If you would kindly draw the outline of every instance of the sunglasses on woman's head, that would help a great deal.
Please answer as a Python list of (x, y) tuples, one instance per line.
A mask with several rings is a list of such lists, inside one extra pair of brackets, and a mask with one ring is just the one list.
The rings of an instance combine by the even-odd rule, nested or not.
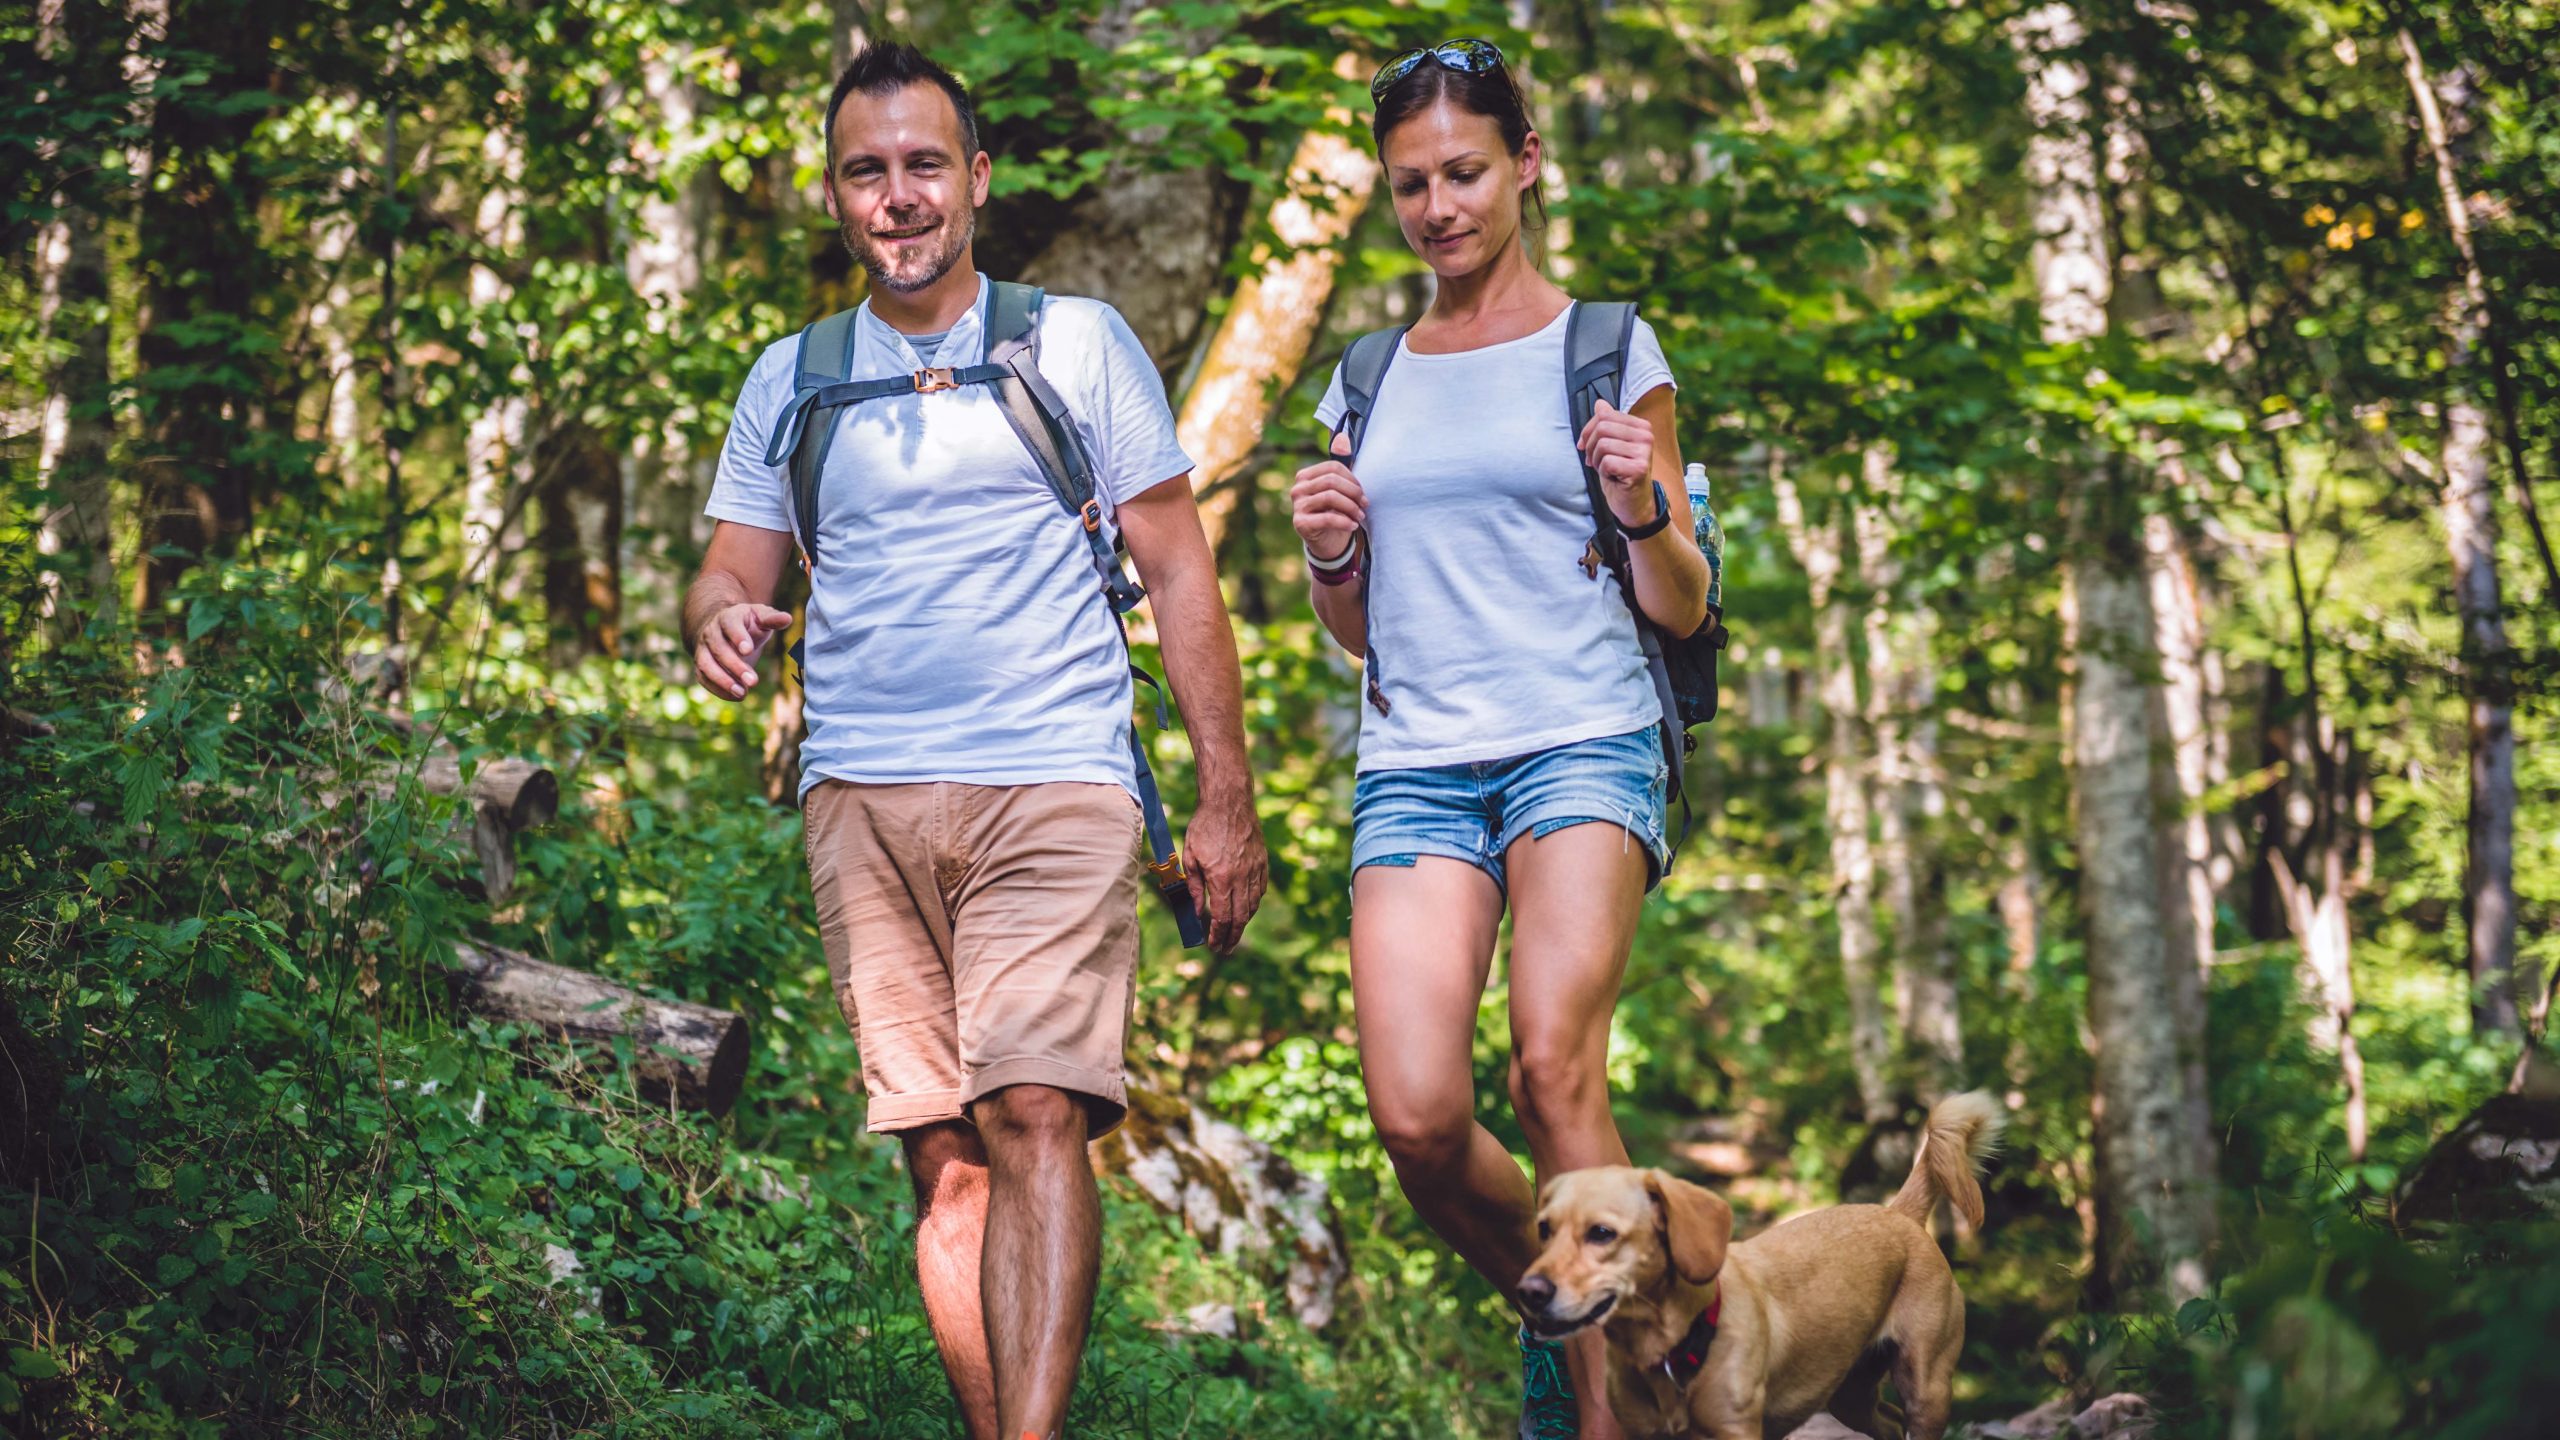
[(1503, 65), (1503, 57), (1496, 45), (1481, 39), (1462, 38), (1448, 40), (1434, 46), (1411, 49), (1392, 57), (1375, 74), (1371, 87), (1373, 103), (1382, 101), (1385, 94), (1427, 62), (1435, 62), (1450, 70), (1473, 75), (1490, 73)]

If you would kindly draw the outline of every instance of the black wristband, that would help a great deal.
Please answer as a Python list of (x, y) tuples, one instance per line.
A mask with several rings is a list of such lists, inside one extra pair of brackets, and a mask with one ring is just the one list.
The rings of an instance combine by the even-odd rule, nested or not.
[(1655, 479), (1653, 486), (1657, 507), (1657, 514), (1654, 520), (1640, 527), (1620, 526), (1623, 537), (1630, 541), (1640, 541), (1651, 538), (1666, 528), (1671, 519), (1665, 491), (1660, 481)]

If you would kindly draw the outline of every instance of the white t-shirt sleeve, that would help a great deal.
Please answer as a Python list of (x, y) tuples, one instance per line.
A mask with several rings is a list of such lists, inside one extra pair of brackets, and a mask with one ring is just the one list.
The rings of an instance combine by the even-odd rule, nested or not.
[(1677, 391), (1677, 385), (1658, 340), (1649, 324), (1639, 316), (1633, 323), (1623, 367), (1621, 389), (1623, 408), (1631, 408), (1655, 389), (1667, 386)]
[(1341, 366), (1338, 362), (1331, 375), (1326, 389), (1315, 410), (1315, 419), (1329, 434), (1338, 429), (1346, 410)]
[[(1071, 398), (1069, 407), (1096, 466), (1098, 490), (1109, 507), (1192, 470), (1194, 461), (1182, 450), (1163, 384), (1147, 352), (1116, 309), (1096, 300), (1074, 306), (1077, 336), (1055, 335), (1080, 342), (1052, 349), (1052, 339), (1043, 337), (1042, 371)], [(1071, 374), (1062, 376), (1052, 369), (1052, 356), (1067, 361)], [(1044, 327), (1069, 316), (1062, 314), (1043, 319)]]
[(764, 463), (772, 425), (790, 399), (797, 346), (796, 335), (767, 348), (755, 363), (741, 388), (715, 472), (711, 494), (703, 512), (711, 518), (787, 533), (796, 531), (790, 511), (788, 462), (778, 466)]

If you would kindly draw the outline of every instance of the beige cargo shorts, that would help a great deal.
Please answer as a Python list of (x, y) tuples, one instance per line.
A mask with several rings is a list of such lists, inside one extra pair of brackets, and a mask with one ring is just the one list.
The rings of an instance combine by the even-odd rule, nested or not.
[(894, 1132), (965, 1118), (970, 1103), (1004, 1086), (1039, 1083), (1082, 1096), (1097, 1136), (1117, 1126), (1126, 1111), (1123, 1047), (1130, 1019), (1139, 934), (1137, 914), (1140, 815), (1134, 799), (1118, 784), (1066, 782), (996, 787), (961, 783), (861, 784), (829, 779), (804, 796), (804, 836), (820, 928), (839, 1007), (858, 1038), (872, 1132)]

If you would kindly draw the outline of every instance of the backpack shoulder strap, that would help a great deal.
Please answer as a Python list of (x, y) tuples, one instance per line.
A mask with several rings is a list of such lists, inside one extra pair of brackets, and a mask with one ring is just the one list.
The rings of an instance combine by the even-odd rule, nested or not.
[(1097, 573), (1114, 611), (1125, 614), (1144, 598), (1144, 591), (1128, 579), (1118, 560), (1114, 541), (1104, 532), (1093, 463), (1075, 427), (1067, 405), (1039, 368), (1039, 320), (1045, 293), (1038, 287), (991, 281), (983, 363), (1006, 372), (992, 383), (1000, 410), (1033, 457), (1062, 507), (1082, 525)]
[(1566, 371), (1576, 436), (1595, 411), (1600, 400), (1619, 406), (1625, 356), (1631, 337), (1637, 307), (1627, 302), (1575, 303), (1568, 321)]
[(766, 464), (789, 463), (792, 516), (805, 563), (815, 563), (819, 482), (834, 435), (833, 410), (821, 403), (824, 392), (848, 381), (854, 348), (856, 312), (848, 308), (811, 323), (801, 332), (795, 357), (793, 395), (771, 425)]
[[(1601, 401), (1620, 406), (1624, 365), (1637, 307), (1627, 302), (1575, 303), (1568, 319), (1565, 380), (1573, 436), (1578, 437)], [(1594, 518), (1596, 548), (1613, 573), (1634, 622), (1637, 638), (1663, 713), (1660, 735), (1669, 772), (1669, 795), (1687, 805), (1681, 773), (1686, 750), (1685, 733), (1660, 633), (1643, 611), (1636, 595), (1627, 543), (1605, 496), (1598, 471), (1585, 464), (1586, 493)]]
[(1340, 367), (1345, 410), (1340, 430), (1349, 436), (1354, 458), (1358, 453), (1383, 380), (1401, 346), (1401, 341), (1409, 326), (1397, 326), (1368, 333), (1351, 342)]
[[(1344, 410), (1338, 433), (1348, 437), (1350, 449), (1346, 459), (1357, 460), (1386, 375), (1410, 326), (1397, 326), (1364, 334), (1352, 342), (1340, 365)], [(1384, 716), (1393, 706), (1383, 687), (1383, 672), (1375, 644), (1376, 629), (1369, 624), (1369, 600), (1376, 587), (1377, 556), (1364, 530), (1354, 540), (1363, 550), (1363, 579), (1359, 593), (1363, 626), (1370, 640), (1363, 657), (1364, 691), (1368, 703)]]
[[(1038, 367), (1039, 316), (1045, 293), (1037, 287), (992, 281), (982, 363), (1008, 372), (992, 382), (1003, 413), (1039, 465), (1060, 503), (1082, 526), (1098, 578), (1116, 616), (1123, 616), (1144, 598), (1144, 591), (1125, 576), (1113, 541), (1103, 531), (1093, 467), (1064, 402)], [(1185, 947), (1206, 944), (1205, 922), (1195, 905), (1144, 743), (1133, 724), (1129, 732), (1131, 759), (1149, 856), (1146, 867), (1163, 900), (1172, 911)], [(1165, 724), (1161, 685), (1132, 659), (1131, 675), (1156, 691), (1160, 727)]]

